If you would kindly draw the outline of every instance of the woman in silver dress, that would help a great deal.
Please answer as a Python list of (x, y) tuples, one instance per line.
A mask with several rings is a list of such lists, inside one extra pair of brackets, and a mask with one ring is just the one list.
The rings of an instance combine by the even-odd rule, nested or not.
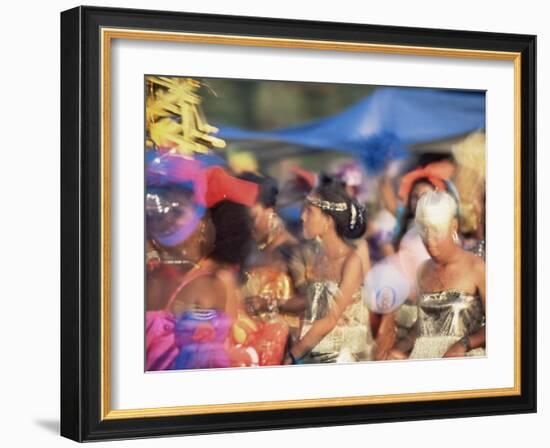
[(418, 317), (415, 330), (414, 343), (410, 358), (426, 358), (480, 356), (485, 355), (485, 264), (482, 259), (462, 249), (459, 244), (458, 233), (457, 206), (455, 200), (446, 192), (428, 192), (420, 199), (417, 208), (415, 220), (430, 258), (421, 265), (418, 271)]
[(307, 304), (299, 341), (292, 346), (285, 360), (285, 364), (327, 362), (351, 362), (369, 360), (372, 356), (373, 343), (370, 328), (368, 311), (362, 297), (363, 264), (355, 246), (349, 241), (363, 236), (366, 228), (366, 218), (364, 208), (354, 199), (350, 198), (341, 182), (331, 178), (323, 177), (318, 188), (306, 198), (302, 218), (305, 239), (316, 241), (306, 246), (303, 251), (302, 275), (293, 275), (298, 289), (302, 290), (307, 300)]

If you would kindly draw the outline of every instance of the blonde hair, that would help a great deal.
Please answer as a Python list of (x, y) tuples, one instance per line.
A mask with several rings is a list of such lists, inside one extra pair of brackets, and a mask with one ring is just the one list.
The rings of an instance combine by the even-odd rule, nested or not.
[(415, 221), (421, 236), (425, 237), (427, 231), (431, 230), (441, 237), (445, 236), (449, 231), (452, 222), (457, 216), (457, 205), (455, 199), (448, 193), (444, 191), (431, 191), (424, 194), (419, 200), (416, 209)]

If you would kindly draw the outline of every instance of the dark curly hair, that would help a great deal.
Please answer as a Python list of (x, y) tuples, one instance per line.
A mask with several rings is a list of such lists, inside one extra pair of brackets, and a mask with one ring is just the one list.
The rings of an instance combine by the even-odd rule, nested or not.
[(215, 237), (214, 248), (210, 255), (215, 260), (220, 262), (242, 266), (253, 248), (252, 221), (247, 207), (230, 201), (225, 200), (210, 209), (210, 216), (215, 229)]
[(356, 199), (349, 196), (342, 181), (334, 177), (329, 176), (325, 174), (321, 174), (318, 186), (315, 190), (315, 193), (320, 199), (334, 203), (346, 203), (347, 206), (345, 210), (341, 211), (320, 209), (326, 214), (332, 217), (336, 226), (336, 231), (339, 236), (346, 239), (357, 239), (363, 236), (366, 230), (366, 213), (365, 209)]

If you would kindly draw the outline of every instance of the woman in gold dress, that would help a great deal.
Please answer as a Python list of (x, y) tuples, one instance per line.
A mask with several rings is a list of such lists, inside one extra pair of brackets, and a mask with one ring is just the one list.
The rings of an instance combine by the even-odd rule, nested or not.
[(291, 348), (285, 359), (285, 364), (325, 362), (354, 362), (372, 359), (373, 344), (369, 320), (369, 314), (362, 296), (362, 285), (364, 276), (361, 259), (351, 241), (364, 235), (366, 227), (365, 209), (347, 194), (342, 183), (332, 178), (322, 177), (319, 186), (306, 198), (302, 218), (305, 239), (316, 241), (306, 246), (302, 255), (305, 268), (301, 277), (294, 275), (296, 287), (304, 292), (307, 302), (300, 338)]
[(415, 330), (416, 334), (410, 358), (426, 358), (480, 356), (485, 355), (485, 264), (482, 259), (460, 248), (457, 231), (458, 226), (456, 201), (446, 192), (428, 192), (419, 201), (416, 213), (416, 222), (430, 258), (419, 267), (418, 274), (418, 317)]
[(254, 254), (249, 258), (245, 275), (247, 280), (242, 289), (242, 295), (245, 299), (245, 310), (249, 315), (258, 317), (264, 321), (282, 320), (287, 324), (291, 341), (295, 341), (299, 337), (300, 323), (300, 317), (305, 306), (305, 301), (294, 289), (292, 279), (288, 269), (288, 265), (294, 251), (298, 246), (298, 242), (291, 233), (287, 230), (283, 221), (276, 212), (277, 199), (279, 191), (276, 179), (250, 172), (240, 174), (241, 179), (258, 184), (259, 191), (256, 203), (249, 209), (253, 220), (253, 233), (257, 249)]

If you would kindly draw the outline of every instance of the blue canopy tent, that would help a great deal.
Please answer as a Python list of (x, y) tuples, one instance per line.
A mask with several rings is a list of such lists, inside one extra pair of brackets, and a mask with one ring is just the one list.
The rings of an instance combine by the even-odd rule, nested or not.
[(449, 90), (424, 88), (401, 88), (387, 87), (377, 89), (370, 95), (339, 114), (301, 125), (269, 131), (253, 131), (224, 126), (218, 126), (220, 130), (218, 136), (229, 141), (244, 140), (276, 141), (323, 150), (336, 150), (352, 154), (363, 161), (367, 169), (374, 171), (380, 170), (389, 160), (404, 157), (409, 146), (437, 140), (441, 140), (473, 131), (485, 129), (485, 92)]

